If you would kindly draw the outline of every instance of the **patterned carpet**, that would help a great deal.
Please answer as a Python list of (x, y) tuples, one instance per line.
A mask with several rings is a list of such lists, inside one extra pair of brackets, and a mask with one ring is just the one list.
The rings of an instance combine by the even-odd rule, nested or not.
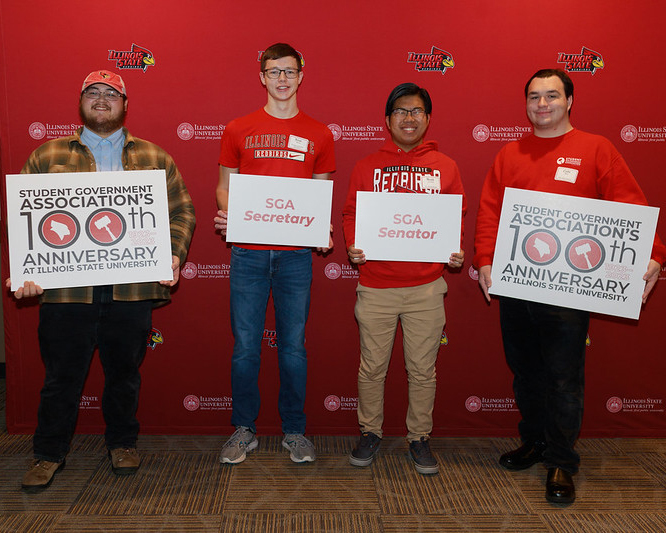
[(370, 468), (350, 467), (346, 456), (356, 437), (313, 437), (319, 455), (315, 464), (292, 464), (278, 437), (260, 437), (260, 446), (242, 465), (221, 465), (217, 459), (224, 436), (140, 436), (139, 446), (143, 462), (136, 476), (119, 477), (112, 474), (101, 435), (76, 435), (66, 468), (59, 473), (51, 487), (39, 494), (22, 493), (19, 483), (31, 457), (31, 436), (9, 436), (4, 429), (4, 383), (2, 379), (0, 409), (0, 532), (174, 532), (271, 533), (442, 532), (666, 532), (666, 439), (583, 439), (577, 447), (582, 456), (582, 468), (576, 479), (578, 500), (568, 507), (551, 504), (544, 499), (545, 469), (538, 465), (523, 472), (509, 473), (497, 465), (497, 456), (518, 444), (516, 439), (432, 439), (432, 447), (440, 462), (440, 473), (434, 477), (417, 475), (407, 457), (407, 446), (402, 438), (385, 438), (380, 455)]

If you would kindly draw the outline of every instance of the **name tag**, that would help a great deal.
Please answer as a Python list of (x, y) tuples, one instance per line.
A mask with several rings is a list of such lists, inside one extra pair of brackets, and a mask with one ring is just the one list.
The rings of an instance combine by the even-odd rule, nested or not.
[(558, 167), (554, 179), (557, 181), (563, 181), (571, 183), (575, 183), (577, 179), (578, 174), (578, 170), (565, 167)]
[(309, 140), (304, 138), (299, 137), (294, 135), (290, 135), (288, 142), (288, 148), (296, 150), (303, 152), (307, 152), (309, 145)]
[(440, 176), (426, 175), (421, 177), (421, 182), (423, 189), (428, 190), (441, 190)]

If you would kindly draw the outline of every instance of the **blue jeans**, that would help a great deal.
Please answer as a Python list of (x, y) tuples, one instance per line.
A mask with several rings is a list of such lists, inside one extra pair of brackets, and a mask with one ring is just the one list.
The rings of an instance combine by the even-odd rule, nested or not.
[(231, 422), (235, 427), (244, 426), (256, 431), (255, 421), (259, 414), (260, 402), (258, 379), (261, 360), (261, 344), (263, 336), (268, 298), (272, 290), (274, 303), (280, 384), (278, 406), (284, 433), (304, 433), (306, 422), (304, 410), (306, 392), (307, 364), (305, 345), (305, 326), (308, 318), (312, 277), (312, 254), (310, 249), (290, 251), (276, 250), (251, 250), (233, 246), (231, 255), (230, 290), (231, 327), (235, 339), (231, 369), (233, 406)]
[(135, 447), (140, 424), (136, 418), (141, 380), (139, 369), (146, 352), (146, 342), (151, 329), (152, 301), (125, 302), (112, 300), (112, 286), (94, 287), (93, 304), (71, 303), (43, 304), (40, 309), (39, 338), (41, 355), (45, 366), (45, 379), (38, 412), (38, 423), (33, 440), (34, 458), (57, 462), (62, 461), (68, 452), (78, 416), (80, 398), (94, 351), (97, 345), (105, 377), (102, 405), (102, 410), (106, 425), (105, 439), (107, 448)]
[(523, 442), (543, 441), (548, 445), (544, 453), (544, 463), (547, 468), (558, 467), (574, 474), (578, 471), (580, 458), (574, 448), (582, 423), (584, 399), (584, 374), (586, 339), (589, 323), (589, 312), (509, 298), (500, 298), (500, 321), (506, 358), (508, 364), (514, 374), (513, 388), (516, 402), (522, 417), (518, 427)]

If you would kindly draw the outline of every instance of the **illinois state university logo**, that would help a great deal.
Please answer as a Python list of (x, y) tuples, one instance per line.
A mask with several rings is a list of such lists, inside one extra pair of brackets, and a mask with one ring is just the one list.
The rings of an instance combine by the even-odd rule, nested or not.
[(133, 43), (130, 50), (121, 51), (117, 50), (108, 50), (108, 60), (116, 62), (116, 68), (121, 69), (140, 69), (144, 71), (144, 73), (149, 66), (155, 66), (155, 59), (151, 51), (143, 47), (137, 45)]
[(28, 130), (29, 134), (33, 139), (38, 140), (42, 139), (45, 137), (47, 130), (43, 123), (39, 122), (34, 122), (30, 124)]
[(197, 395), (189, 395), (184, 398), (183, 403), (184, 408), (189, 411), (194, 411), (200, 408), (200, 401)]
[(261, 340), (265, 340), (267, 341), (267, 345), (272, 348), (277, 348), (278, 345), (277, 342), (276, 330), (274, 330), (264, 329), (263, 339)]
[(158, 344), (164, 344), (164, 339), (162, 333), (157, 329), (153, 327), (150, 332), (148, 336), (147, 342), (147, 346), (154, 350)]
[(623, 141), (628, 143), (633, 142), (638, 138), (638, 131), (636, 127), (632, 125), (625, 125), (622, 129), (620, 135)]
[(339, 396), (335, 395), (328, 395), (324, 400), (324, 407), (329, 411), (337, 411), (341, 406), (341, 401)]
[(415, 52), (408, 52), (408, 57), (407, 62), (415, 64), (415, 70), (420, 72), (429, 71), (438, 71), (444, 74), (448, 68), (453, 68), (455, 64), (453, 58), (452, 54), (446, 51), (433, 46), (432, 45), (431, 51), (423, 53)]
[(332, 262), (328, 263), (324, 269), (324, 273), (328, 279), (334, 280), (340, 278), (342, 271), (341, 266), (337, 263)]
[(621, 412), (623, 405), (622, 399), (616, 396), (615, 396), (608, 399), (606, 403), (606, 407), (609, 412), (614, 413)]
[(604, 69), (604, 64), (603, 57), (597, 52), (586, 47), (582, 47), (581, 53), (579, 54), (566, 53), (562, 52), (558, 53), (558, 57), (557, 62), (564, 64), (564, 70), (571, 72), (590, 72), (593, 76), (597, 69)]
[(180, 139), (186, 141), (191, 139), (194, 137), (195, 133), (194, 127), (189, 122), (184, 122), (179, 124), (177, 128), (177, 134)]
[(445, 330), (443, 330), (440, 339), (440, 345), (444, 345), (444, 346), (448, 345), (449, 342), (448, 337)]
[(181, 269), (180, 274), (186, 279), (192, 279), (197, 276), (198, 270), (196, 264), (192, 262), (186, 262)]
[(342, 129), (338, 124), (332, 123), (327, 126), (333, 135), (334, 139), (334, 141), (338, 141), (342, 136)]
[(466, 399), (465, 404), (466, 409), (470, 412), (476, 412), (480, 410), (482, 406), (482, 400), (477, 396), (471, 396)]
[(484, 124), (479, 124), (474, 127), (472, 134), (473, 138), (478, 142), (483, 142), (487, 141), (490, 137), (490, 131), (488, 127)]

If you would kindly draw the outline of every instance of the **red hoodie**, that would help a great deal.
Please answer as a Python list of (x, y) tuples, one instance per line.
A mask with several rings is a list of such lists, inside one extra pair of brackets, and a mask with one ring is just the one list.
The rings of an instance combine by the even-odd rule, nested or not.
[[(426, 141), (406, 153), (389, 139), (379, 151), (359, 161), (353, 169), (346, 201), (343, 210), (343, 224), (347, 249), (355, 243), (356, 191), (415, 193), (428, 193), (429, 191), (422, 187), (420, 176), (438, 171), (440, 175), (440, 194), (459, 194), (463, 195), (462, 210), (463, 218), (466, 211), (466, 201), (458, 167), (452, 159), (437, 150), (439, 145), (434, 141)], [(368, 261), (359, 267), (361, 285), (373, 288), (391, 288), (416, 286), (432, 282), (443, 275), (444, 263), (403, 262), (399, 261)], [(381, 175), (381, 179), (375, 179), (375, 175)]]

